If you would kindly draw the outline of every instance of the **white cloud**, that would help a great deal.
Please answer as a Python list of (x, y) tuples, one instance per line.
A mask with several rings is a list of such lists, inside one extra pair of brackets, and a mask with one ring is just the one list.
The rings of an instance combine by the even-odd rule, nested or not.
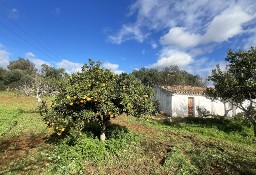
[(6, 69), (9, 64), (10, 57), (10, 53), (7, 51), (6, 50), (2, 44), (0, 44), (0, 67), (1, 67)]
[(116, 74), (120, 74), (124, 71), (118, 69), (119, 67), (119, 65), (118, 64), (114, 64), (107, 62), (103, 64), (102, 67), (106, 69), (108, 69), (112, 72)]
[(62, 60), (56, 64), (58, 68), (64, 68), (68, 74), (69, 73), (80, 72), (83, 65), (79, 63), (75, 63), (65, 59)]
[(172, 45), (177, 46), (183, 48), (193, 47), (197, 45), (200, 41), (200, 37), (202, 36), (196, 34), (190, 33), (186, 31), (185, 30), (184, 28), (180, 27), (173, 27), (175, 28), (171, 28), (167, 34), (160, 38), (160, 43), (164, 45)]
[(25, 55), (25, 59), (26, 58), (30, 61), (35, 64), (35, 68), (38, 70), (41, 70), (41, 65), (44, 64), (50, 65), (51, 64), (43, 60), (36, 57), (36, 55), (31, 52), (27, 52)]
[(162, 69), (169, 66), (174, 65), (176, 65), (180, 67), (180, 68), (184, 68), (186, 67), (194, 61), (192, 57), (188, 54), (187, 53), (176, 50), (168, 49), (166, 48), (162, 50), (158, 59), (156, 63), (155, 63), (148, 67), (150, 67), (160, 69)]
[[(221, 43), (242, 33), (246, 33), (248, 28), (253, 28), (254, 25), (247, 26), (245, 31), (244, 29), (244, 25), (251, 21), (256, 15), (256, 5), (255, 0), (245, 0), (241, 1), (235, 0), (189, 0), (185, 1), (165, 0), (138, 0), (130, 6), (128, 17), (135, 17), (136, 20), (132, 23), (122, 25), (121, 29), (115, 34), (108, 37), (113, 43), (120, 44), (128, 40), (136, 40), (140, 42), (144, 42), (148, 33), (163, 31), (169, 30), (160, 40), (160, 44), (175, 46), (176, 48), (191, 48), (198, 46), (214, 43)], [(153, 50), (156, 46), (152, 46)]]
[(206, 28), (206, 30), (205, 34), (197, 34), (189, 32), (184, 28), (182, 27), (174, 27), (170, 29), (168, 33), (160, 38), (160, 43), (164, 45), (171, 45), (180, 48), (191, 48), (199, 45), (206, 44), (214, 42), (220, 43), (221, 42), (227, 41), (228, 39), (233, 37), (244, 32), (242, 25), (251, 20), (252, 20), (253, 16), (250, 15), (243, 11), (240, 6), (235, 6), (225, 9), (221, 14), (214, 17), (212, 21), (210, 21)]
[(205, 43), (212, 42), (222, 42), (227, 40), (243, 32), (243, 30), (242, 25), (249, 21), (253, 19), (253, 16), (248, 14), (239, 6), (236, 6), (228, 8), (219, 15), (215, 16), (214, 18), (207, 27), (207, 31), (203, 37), (202, 42), (207, 42)]

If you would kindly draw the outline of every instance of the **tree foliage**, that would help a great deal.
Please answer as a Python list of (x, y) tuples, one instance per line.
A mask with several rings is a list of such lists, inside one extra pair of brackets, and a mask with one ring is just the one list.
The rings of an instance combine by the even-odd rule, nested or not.
[(24, 73), (29, 75), (33, 75), (37, 72), (36, 71), (35, 65), (28, 60), (26, 60), (23, 58), (19, 58), (18, 60), (14, 61), (10, 61), (10, 62), (7, 68), (10, 70), (20, 70), (24, 72)]
[(97, 122), (100, 127), (100, 139), (104, 141), (107, 124), (111, 118), (116, 116), (124, 112), (135, 115), (152, 114), (155, 110), (154, 102), (149, 98), (153, 95), (153, 91), (147, 88), (143, 85), (132, 75), (121, 74), (120, 76), (114, 74), (109, 70), (100, 68), (100, 63), (89, 60), (89, 64), (84, 65), (81, 73), (75, 73), (71, 75), (69, 79), (60, 86), (59, 92), (54, 101), (50, 109), (43, 107), (41, 109), (41, 114), (49, 126), (54, 128), (55, 131), (59, 136), (66, 132), (75, 136), (84, 131), (85, 127)]
[(209, 80), (214, 82), (214, 88), (207, 88), (206, 94), (213, 99), (220, 99), (225, 102), (228, 101), (235, 105), (244, 111), (247, 118), (251, 121), (254, 126), (254, 132), (256, 137), (256, 115), (255, 111), (256, 95), (256, 47), (251, 47), (249, 50), (245, 51), (240, 50), (236, 52), (230, 49), (227, 53), (226, 59), (229, 63), (225, 70), (221, 70), (217, 64), (216, 68), (212, 71), (212, 76), (209, 76)]
[(42, 64), (40, 73), (35, 77), (35, 85), (34, 85), (40, 95), (46, 95), (50, 96), (56, 94), (58, 89), (58, 86), (60, 86), (61, 82), (68, 77), (68, 75), (63, 68), (56, 68), (46, 64)]
[(139, 70), (133, 71), (133, 75), (140, 80), (141, 80), (144, 85), (153, 87), (155, 85), (162, 85), (166, 86), (179, 85), (200, 86), (199, 87), (205, 86), (205, 82), (204, 82), (203, 78), (198, 75), (193, 75), (189, 73), (184, 70), (179, 70), (181, 69), (177, 66), (170, 66), (163, 69), (164, 70), (159, 70), (151, 68), (143, 68)]

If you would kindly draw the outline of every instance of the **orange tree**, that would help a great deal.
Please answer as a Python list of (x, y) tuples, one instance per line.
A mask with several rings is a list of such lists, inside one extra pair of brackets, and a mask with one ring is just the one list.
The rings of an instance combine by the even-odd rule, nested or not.
[(52, 127), (58, 135), (69, 134), (77, 136), (83, 132), (86, 126), (97, 123), (100, 127), (100, 140), (105, 140), (105, 133), (107, 125), (111, 118), (116, 116), (124, 112), (130, 114), (138, 116), (145, 115), (149, 115), (155, 112), (155, 103), (151, 98), (153, 93), (152, 89), (147, 88), (132, 75), (122, 74), (118, 76), (106, 69), (102, 69), (100, 66), (100, 62), (95, 62), (90, 59), (88, 66), (86, 63), (82, 68), (82, 72), (72, 74), (68, 80), (62, 84), (53, 102), (52, 106), (48, 109), (46, 105), (42, 105), (40, 112), (49, 127)]

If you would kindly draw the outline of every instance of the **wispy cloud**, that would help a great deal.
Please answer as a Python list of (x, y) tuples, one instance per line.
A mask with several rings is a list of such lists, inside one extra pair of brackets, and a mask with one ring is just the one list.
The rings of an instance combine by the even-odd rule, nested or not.
[(9, 13), (8, 17), (11, 19), (18, 19), (20, 17), (20, 13), (18, 9), (16, 8), (12, 8)]
[(157, 43), (153, 42), (152, 41), (151, 46), (154, 50), (155, 49), (158, 47)]
[(116, 44), (120, 44), (128, 40), (137, 40), (139, 42), (143, 42), (143, 40), (149, 35), (147, 34), (143, 34), (138, 26), (130, 25), (123, 25), (120, 31), (117, 33), (113, 35), (108, 36), (108, 38), (111, 42)]
[(54, 11), (56, 15), (60, 15), (61, 13), (61, 9), (58, 7), (56, 7)]

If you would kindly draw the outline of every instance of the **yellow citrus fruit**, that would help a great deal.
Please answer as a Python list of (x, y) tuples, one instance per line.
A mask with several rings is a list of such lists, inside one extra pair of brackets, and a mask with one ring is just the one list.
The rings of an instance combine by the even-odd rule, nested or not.
[(76, 99), (79, 97), (75, 96), (73, 97)]
[(73, 102), (72, 102), (68, 104), (71, 106), (73, 106)]
[(66, 128), (62, 128), (61, 131), (63, 132), (65, 129)]
[(104, 87), (107, 85), (104, 83), (101, 85)]
[(67, 99), (70, 99), (70, 96), (68, 94)]

